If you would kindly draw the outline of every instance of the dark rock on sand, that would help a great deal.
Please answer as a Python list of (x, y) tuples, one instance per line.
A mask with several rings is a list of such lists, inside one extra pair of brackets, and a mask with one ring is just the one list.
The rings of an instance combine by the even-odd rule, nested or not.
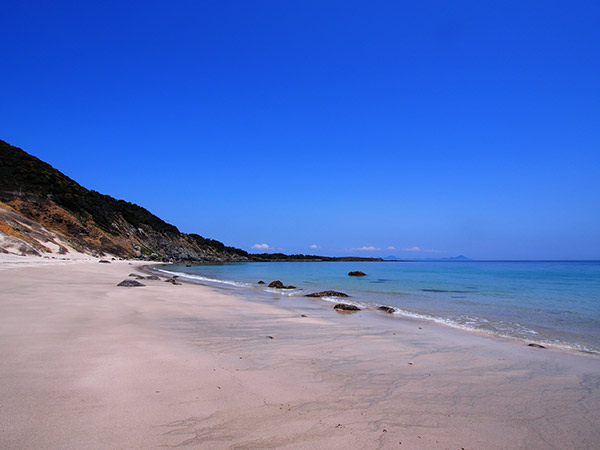
[(360, 271), (352, 271), (348, 273), (348, 276), (362, 277), (367, 275), (364, 272)]
[(146, 276), (145, 279), (152, 280), (160, 280), (160, 277), (156, 275), (149, 275), (151, 276)]
[(262, 285), (267, 284), (263, 281), (261, 280), (257, 282), (257, 284)]
[(334, 310), (349, 311), (360, 311), (361, 309), (354, 305), (339, 303), (341, 304), (337, 304), (334, 306)]
[(269, 288), (286, 289), (295, 289), (296, 287), (291, 285), (287, 286), (284, 285), (281, 281), (277, 280), (272, 282), (268, 285)]
[(134, 287), (145, 286), (145, 285), (135, 280), (134, 280), (126, 279), (128, 280), (124, 280), (117, 285), (117, 286), (126, 287)]
[(395, 313), (395, 309), (391, 307), (385, 306), (379, 306), (378, 309), (387, 313), (391, 314)]
[(330, 290), (326, 291), (322, 291), (309, 294), (305, 295), (305, 297), (319, 298), (324, 297), (348, 297), (350, 296), (344, 293)]
[(131, 273), (127, 276), (131, 277), (135, 277), (138, 280), (144, 279), (144, 276), (140, 274), (135, 273)]
[(99, 263), (105, 263), (110, 264), (111, 262), (107, 260), (99, 260)]
[(171, 278), (164, 281), (170, 283), (172, 284), (175, 285), (180, 285), (183, 283), (178, 282), (175, 278)]
[(534, 343), (529, 343), (528, 346), (531, 347), (543, 349), (547, 348), (546, 347), (542, 345)]

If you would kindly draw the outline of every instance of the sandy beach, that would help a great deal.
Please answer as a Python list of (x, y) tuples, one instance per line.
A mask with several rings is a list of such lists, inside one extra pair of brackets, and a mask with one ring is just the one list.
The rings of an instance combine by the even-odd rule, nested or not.
[(140, 280), (146, 286), (133, 288), (115, 286), (133, 272), (140, 272), (142, 263), (121, 261), (100, 265), (97, 260), (30, 262), (13, 258), (0, 263), (0, 444), (4, 449), (115, 449), (184, 448), (397, 449), (600, 449), (600, 359), (593, 356), (527, 347), (524, 343), (477, 335), (414, 320), (399, 319), (368, 311), (340, 315), (322, 301), (289, 299), (266, 301), (248, 299), (224, 290), (189, 284), (173, 285), (162, 280)]

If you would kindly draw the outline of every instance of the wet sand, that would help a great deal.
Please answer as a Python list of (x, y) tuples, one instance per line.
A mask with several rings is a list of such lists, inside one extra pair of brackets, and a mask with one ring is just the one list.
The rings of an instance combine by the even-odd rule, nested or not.
[(399, 319), (372, 312), (339, 315), (324, 302), (303, 299), (253, 300), (209, 287), (185, 284), (178, 287), (162, 281), (140, 280), (146, 287), (128, 288), (116, 287), (140, 263), (116, 262), (101, 265), (95, 261), (59, 262), (44, 265), (0, 264), (0, 443), (7, 449), (140, 449), (173, 447), (217, 449), (230, 448), (349, 449), (597, 449), (600, 438), (600, 358), (526, 346), (521, 343), (472, 334), (419, 321)]

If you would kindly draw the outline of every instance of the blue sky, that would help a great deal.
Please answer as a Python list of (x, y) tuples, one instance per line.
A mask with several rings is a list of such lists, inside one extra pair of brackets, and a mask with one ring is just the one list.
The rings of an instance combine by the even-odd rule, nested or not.
[(13, 2), (3, 5), (0, 88), (0, 138), (41, 158), (89, 188), (137, 203), (186, 232), (194, 232), (252, 251), (255, 244), (267, 244), (270, 251), (369, 256), (435, 257), (461, 254), (480, 259), (599, 259), (600, 251), (600, 2), (499, 2), (303, 1), (59, 2)]

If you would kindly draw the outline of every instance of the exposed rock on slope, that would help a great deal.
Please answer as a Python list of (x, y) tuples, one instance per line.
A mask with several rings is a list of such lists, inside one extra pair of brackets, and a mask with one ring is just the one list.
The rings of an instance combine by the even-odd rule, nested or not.
[(65, 253), (73, 251), (100, 256), (107, 253), (119, 257), (179, 261), (243, 261), (248, 259), (248, 254), (244, 251), (198, 235), (181, 233), (176, 227), (167, 223), (140, 206), (86, 189), (46, 163), (20, 149), (0, 140), (0, 252), (20, 254)]
[(8, 253), (20, 255), (35, 255), (39, 256), (43, 253), (52, 253), (62, 255), (70, 253), (70, 247), (69, 243), (56, 233), (51, 231), (34, 221), (18, 213), (7, 205), (0, 203), (0, 253)]

